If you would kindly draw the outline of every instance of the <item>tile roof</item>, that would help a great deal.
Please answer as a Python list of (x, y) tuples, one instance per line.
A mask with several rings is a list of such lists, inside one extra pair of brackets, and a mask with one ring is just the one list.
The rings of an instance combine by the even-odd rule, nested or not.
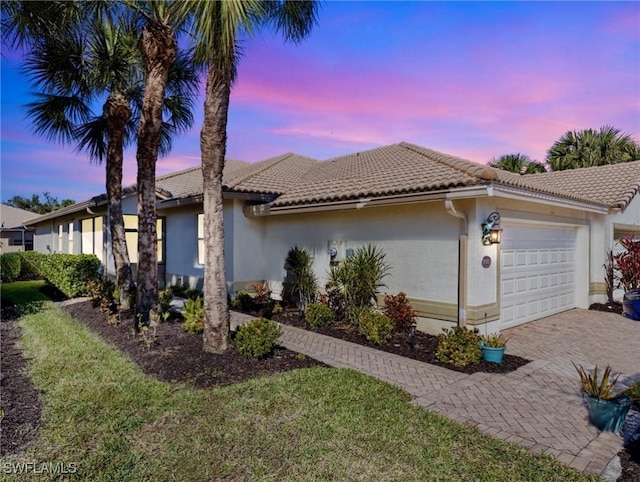
[(25, 210), (4, 204), (0, 204), (0, 221), (4, 229), (19, 228), (29, 219), (31, 219), (38, 214)]
[(271, 204), (275, 207), (280, 207), (351, 200), (367, 197), (385, 196), (434, 191), (460, 187), (489, 185), (509, 187), (610, 208), (620, 207), (624, 208), (638, 191), (640, 180), (638, 162), (613, 165), (604, 170), (601, 177), (599, 169), (583, 173), (584, 169), (524, 176), (491, 167), (407, 143), (399, 143), (332, 159), (315, 165), (290, 189), (280, 196)]
[(634, 161), (609, 165), (551, 172), (530, 175), (532, 181), (538, 184), (544, 185), (558, 193), (571, 193), (589, 198), (610, 208), (616, 208), (625, 209), (634, 197), (640, 193), (640, 161)]
[[(223, 174), (223, 186), (227, 191), (275, 194), (281, 194), (297, 181), (317, 160), (291, 153), (282, 155), (274, 157), (255, 163), (248, 163), (241, 161), (226, 160)], [(180, 198), (202, 194), (202, 174), (200, 166), (159, 177), (157, 181), (157, 187), (167, 192), (171, 198)]]

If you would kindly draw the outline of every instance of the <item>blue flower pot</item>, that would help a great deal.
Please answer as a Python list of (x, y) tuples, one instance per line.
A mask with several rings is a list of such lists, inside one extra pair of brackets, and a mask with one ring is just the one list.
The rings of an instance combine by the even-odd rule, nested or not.
[(585, 403), (587, 406), (591, 423), (600, 430), (616, 433), (619, 433), (624, 425), (627, 414), (632, 404), (628, 398), (622, 397), (612, 400), (605, 400), (593, 397), (583, 394)]
[(506, 349), (506, 347), (492, 347), (484, 346), (484, 344), (481, 344), (481, 348), (484, 360), (493, 363), (501, 364), (502, 360)]
[(635, 289), (629, 291), (624, 294), (622, 303), (623, 307), (623, 311), (626, 316), (636, 321), (640, 321), (640, 289)]

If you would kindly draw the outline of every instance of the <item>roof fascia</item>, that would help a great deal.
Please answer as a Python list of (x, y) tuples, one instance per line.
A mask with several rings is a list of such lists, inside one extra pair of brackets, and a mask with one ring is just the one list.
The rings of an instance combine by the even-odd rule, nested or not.
[[(272, 194), (254, 193), (235, 192), (223, 191), (223, 199), (236, 199), (248, 201), (267, 203), (273, 202), (277, 195)], [(197, 195), (189, 196), (181, 198), (175, 198), (161, 201), (157, 204), (159, 209), (166, 209), (181, 206), (188, 206), (198, 204), (202, 204), (204, 200), (204, 194), (199, 194)]]
[(609, 213), (609, 207), (595, 203), (590, 203), (563, 198), (556, 196), (531, 191), (502, 185), (493, 185), (493, 195), (497, 197), (530, 202), (534, 202), (558, 207), (579, 209), (584, 211), (596, 213)]
[(243, 213), (248, 217), (257, 217), (273, 215), (318, 212), (359, 209), (367, 207), (377, 207), (437, 201), (448, 199), (454, 199), (473, 198), (491, 196), (490, 186), (470, 186), (466, 187), (440, 190), (430, 192), (408, 193), (388, 196), (368, 197), (330, 202), (284, 206), (262, 205), (246, 206)]
[(95, 198), (71, 205), (67, 207), (59, 209), (32, 219), (26, 220), (24, 224), (26, 226), (30, 226), (71, 214), (74, 214), (79, 212), (86, 211), (90, 214), (92, 214), (91, 209), (107, 204), (107, 200), (98, 200)]

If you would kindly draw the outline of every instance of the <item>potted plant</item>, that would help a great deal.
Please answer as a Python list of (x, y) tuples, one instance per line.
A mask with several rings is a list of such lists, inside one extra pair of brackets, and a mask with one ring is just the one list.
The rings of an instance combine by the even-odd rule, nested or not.
[(623, 311), (626, 316), (635, 320), (640, 321), (640, 240), (635, 240), (631, 237), (619, 239), (620, 245), (626, 250), (614, 256), (615, 262), (615, 267), (619, 274), (619, 286), (626, 290), (623, 299)]
[(480, 344), (482, 352), (483, 358), (486, 361), (499, 364), (501, 363), (506, 349), (506, 345), (508, 340), (498, 333), (494, 334), (488, 335), (482, 335), (481, 338)]
[(600, 380), (598, 378), (598, 369), (597, 364), (594, 368), (592, 376), (581, 366), (574, 365), (579, 375), (582, 386), (583, 398), (587, 406), (591, 423), (600, 430), (619, 433), (623, 426), (628, 412), (632, 403), (631, 399), (623, 393), (614, 393), (614, 389), (619, 377), (619, 375), (610, 381), (611, 367), (607, 366)]

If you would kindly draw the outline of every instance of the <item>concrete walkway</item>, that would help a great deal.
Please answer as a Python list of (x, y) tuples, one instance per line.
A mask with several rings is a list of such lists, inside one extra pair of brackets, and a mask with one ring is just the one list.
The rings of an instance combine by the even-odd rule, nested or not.
[[(583, 472), (602, 474), (621, 447), (621, 438), (614, 434), (599, 431), (590, 425), (580, 392), (578, 377), (571, 362), (590, 368), (596, 364), (604, 368), (609, 363), (614, 371), (624, 374), (619, 381), (629, 383), (640, 378), (640, 323), (626, 319), (619, 315), (576, 309), (503, 332), (509, 340), (508, 353), (528, 358), (532, 362), (509, 374), (465, 374), (285, 325), (281, 341), (284, 346), (335, 367), (353, 368), (402, 388), (414, 397), (413, 403), (459, 422), (476, 428), (488, 435), (521, 445), (533, 452), (550, 454), (566, 465)], [(249, 316), (232, 312), (232, 327), (250, 320)]]

